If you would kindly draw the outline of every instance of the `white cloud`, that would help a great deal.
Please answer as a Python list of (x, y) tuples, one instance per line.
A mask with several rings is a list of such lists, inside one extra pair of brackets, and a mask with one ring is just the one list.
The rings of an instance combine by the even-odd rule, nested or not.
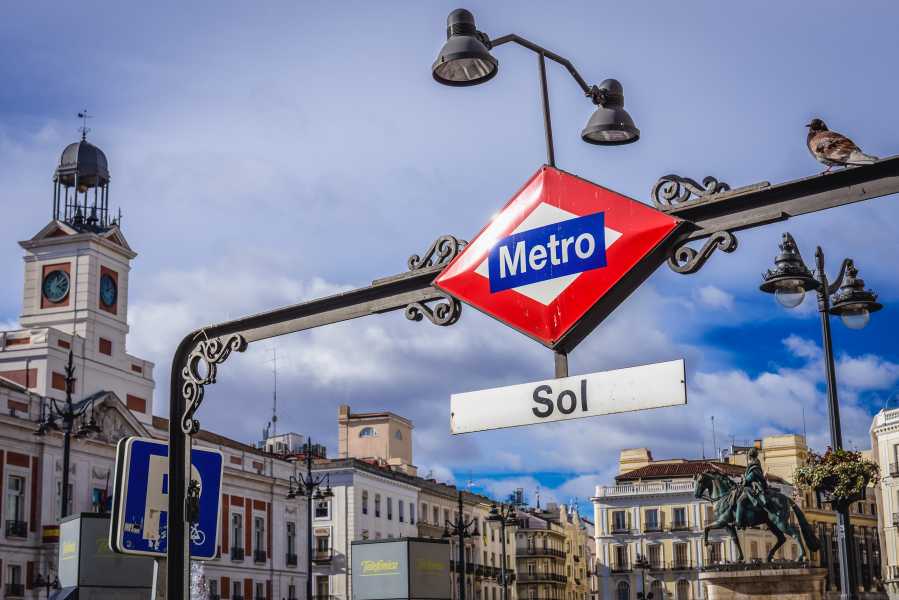
[(697, 289), (696, 293), (699, 300), (702, 304), (711, 308), (727, 310), (731, 310), (734, 305), (734, 296), (731, 294), (713, 285), (706, 285)]

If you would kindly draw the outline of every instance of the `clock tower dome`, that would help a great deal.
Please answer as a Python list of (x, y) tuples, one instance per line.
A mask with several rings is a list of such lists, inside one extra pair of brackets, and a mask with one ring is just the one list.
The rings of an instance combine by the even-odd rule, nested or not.
[[(24, 249), (25, 277), (22, 310), (18, 323), (27, 337), (14, 336), (17, 332), (0, 332), (0, 375), (19, 381), (22, 369), (9, 364), (25, 368), (27, 386), (42, 394), (64, 397), (64, 385), (59, 385), (68, 351), (73, 352), (78, 379), (74, 396), (79, 398), (100, 390), (113, 392), (143, 421), (152, 420), (153, 364), (128, 354), (126, 350), (129, 275), (131, 260), (137, 256), (124, 237), (120, 225), (121, 218), (111, 218), (109, 208), (109, 173), (106, 155), (101, 149), (87, 141), (83, 133), (82, 139), (65, 147), (53, 177), (52, 220), (33, 237), (19, 244)], [(43, 372), (36, 366), (45, 360)]]

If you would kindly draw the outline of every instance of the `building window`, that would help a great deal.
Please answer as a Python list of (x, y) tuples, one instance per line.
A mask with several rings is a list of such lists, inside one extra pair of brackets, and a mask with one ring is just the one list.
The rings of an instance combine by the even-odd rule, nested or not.
[(296, 587), (293, 583), (288, 586), (288, 596), (287, 600), (297, 600), (296, 593)]
[(450, 512), (448, 509), (444, 509), (443, 514), (445, 523), (448, 522), (450, 522)]
[[(68, 493), (66, 514), (69, 515), (73, 514), (74, 498), (74, 483), (70, 482), (68, 486)], [(55, 511), (57, 515), (57, 520), (61, 520), (62, 515), (59, 514), (61, 502), (62, 490), (62, 482), (60, 479), (57, 483), (57, 487), (55, 507)]]
[(613, 532), (619, 532), (627, 530), (627, 516), (625, 511), (613, 511), (612, 515), (613, 527)]
[(232, 585), (232, 589), (233, 591), (232, 595), (232, 599), (238, 599), (243, 598), (242, 589), (242, 585), (240, 581), (234, 581)]
[(661, 581), (657, 580), (653, 580), (650, 586), (650, 591), (652, 594), (653, 599), (663, 599), (663, 589)]
[(410, 520), (410, 524), (414, 525), (415, 523), (415, 506), (414, 502), (410, 502), (409, 505)]
[(369, 498), (367, 490), (362, 490), (362, 514), (368, 514), (368, 502)]
[(424, 523), (425, 522), (427, 522), (428, 514), (428, 506), (425, 502), (421, 503), (421, 514), (420, 521)]
[(617, 585), (616, 592), (617, 600), (630, 600), (630, 587), (627, 581), (620, 581)]
[(243, 525), (243, 516), (239, 513), (234, 513), (232, 516), (232, 539), (233, 541), (232, 548), (243, 549), (243, 533), (242, 529)]
[(401, 523), (405, 522), (404, 505), (404, 503), (400, 500), (398, 500), (398, 521)]
[(613, 569), (623, 570), (628, 568), (628, 564), (627, 547), (623, 545), (619, 545), (614, 547), (614, 562)]
[(367, 437), (373, 437), (377, 436), (375, 428), (368, 426), (370, 427), (365, 427), (361, 429), (358, 435), (360, 438)]
[(439, 515), (439, 509), (436, 505), (433, 508), (433, 524), (439, 526), (440, 522)]
[(330, 551), (330, 535), (315, 535), (315, 553), (318, 555), (327, 555)]
[(364, 540), (368, 540), (369, 538), (369, 530), (365, 529), (364, 528), (361, 532), (361, 539)]
[(656, 569), (661, 568), (662, 564), (661, 557), (661, 545), (659, 544), (648, 545), (648, 559), (651, 567)]
[(381, 498), (380, 494), (376, 494), (375, 497), (375, 504), (374, 508), (375, 512), (375, 517), (380, 518), (381, 514)]
[(217, 579), (209, 579), (208, 584), (209, 594), (210, 598), (215, 598), (219, 597), (218, 584), (219, 583)]
[(756, 541), (751, 541), (750, 546), (750, 559), (759, 559), (758, 544)]
[(392, 521), (393, 517), (393, 503), (392, 498), (388, 497), (387, 498), (387, 519)]
[(710, 564), (716, 564), (721, 563), (723, 559), (722, 552), (722, 542), (714, 542), (709, 545), (709, 560)]
[(676, 568), (684, 568), (689, 567), (688, 552), (688, 543), (679, 542), (674, 544), (674, 559)]
[(10, 521), (20, 522), (24, 521), (25, 505), (25, 478), (20, 476), (10, 475), (7, 481), (7, 520)]
[(650, 531), (655, 531), (659, 529), (658, 509), (649, 509), (645, 511), (645, 530)]
[(400, 430), (396, 430), (394, 434), (395, 439), (401, 441), (403, 440), (403, 435), (401, 431)]
[(328, 519), (330, 514), (330, 501), (326, 499), (322, 500), (317, 500), (315, 503), (314, 514), (314, 518), (319, 519)]
[(320, 575), (315, 577), (315, 593), (316, 597), (321, 598), (327, 598), (330, 594), (329, 577)]
[(682, 507), (678, 507), (673, 509), (673, 528), (681, 528), (686, 527), (687, 523), (686, 513), (686, 509)]
[(287, 536), (287, 554), (292, 556), (296, 554), (296, 524), (293, 522), (289, 522), (286, 524)]
[(676, 587), (676, 594), (675, 596), (676, 600), (690, 600), (690, 583), (686, 580), (682, 579), (677, 582)]
[(260, 582), (255, 582), (255, 600), (265, 600), (266, 596), (265, 595), (264, 584)]
[(263, 550), (265, 547), (264, 524), (264, 518), (260, 517), (254, 517), (254, 548), (257, 552)]

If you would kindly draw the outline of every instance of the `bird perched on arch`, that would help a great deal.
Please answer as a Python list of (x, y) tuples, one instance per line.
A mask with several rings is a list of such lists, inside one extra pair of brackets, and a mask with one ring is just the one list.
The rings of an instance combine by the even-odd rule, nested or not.
[(839, 133), (829, 130), (823, 120), (815, 118), (806, 125), (809, 129), (807, 144), (809, 150), (816, 160), (827, 166), (825, 173), (829, 172), (835, 166), (844, 166), (870, 164), (877, 161), (878, 157), (866, 154), (849, 138)]

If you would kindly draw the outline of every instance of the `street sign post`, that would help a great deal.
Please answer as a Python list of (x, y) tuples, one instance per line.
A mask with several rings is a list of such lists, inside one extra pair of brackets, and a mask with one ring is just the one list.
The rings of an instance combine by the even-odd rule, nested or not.
[(647, 205), (552, 167), (543, 166), (435, 280), (437, 287), (551, 348), (567, 353), (666, 260), (674, 233), (683, 222)]
[(666, 362), (471, 392), (455, 394), (451, 396), (451, 433), (458, 434), (558, 421), (687, 404), (684, 360)]
[[(109, 534), (109, 547), (118, 553), (160, 557), (165, 557), (167, 550), (169, 448), (166, 442), (150, 438), (129, 437), (118, 441), (112, 517)], [(223, 472), (223, 454), (217, 450), (194, 447), (191, 451), (191, 478), (199, 483), (199, 519), (190, 526), (190, 542), (191, 557), (202, 560), (215, 558), (217, 552), (221, 503), (221, 488)]]

